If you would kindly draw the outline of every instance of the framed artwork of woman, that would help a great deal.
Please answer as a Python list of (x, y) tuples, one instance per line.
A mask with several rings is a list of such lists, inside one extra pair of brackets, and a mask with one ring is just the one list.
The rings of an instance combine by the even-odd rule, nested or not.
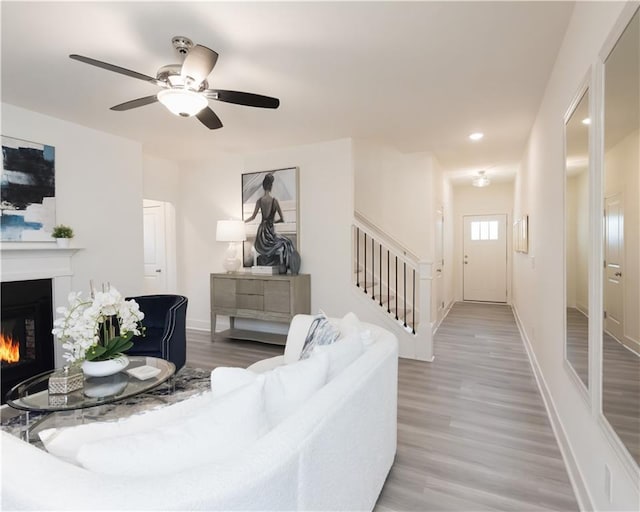
[(300, 264), (300, 260), (297, 250), (299, 233), (298, 228), (298, 167), (242, 174), (242, 191), (243, 219), (246, 224), (247, 239), (243, 245), (243, 266), (248, 267), (255, 265), (264, 266), (277, 266), (297, 274)]

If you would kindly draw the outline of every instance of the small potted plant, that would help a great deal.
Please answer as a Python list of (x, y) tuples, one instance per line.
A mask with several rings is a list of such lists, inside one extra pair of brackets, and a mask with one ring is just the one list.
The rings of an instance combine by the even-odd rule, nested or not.
[(60, 224), (54, 227), (51, 236), (57, 240), (58, 247), (65, 248), (69, 248), (70, 239), (74, 237), (73, 229), (68, 226)]

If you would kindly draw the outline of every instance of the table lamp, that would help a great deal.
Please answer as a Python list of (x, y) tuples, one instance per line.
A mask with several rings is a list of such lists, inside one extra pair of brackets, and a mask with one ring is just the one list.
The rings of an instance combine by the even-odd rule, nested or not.
[(246, 240), (246, 236), (245, 223), (241, 220), (220, 220), (217, 222), (216, 237), (216, 241), (221, 242), (229, 242), (223, 265), (227, 272), (233, 272), (239, 269), (241, 262), (237, 255), (236, 243), (241, 242)]

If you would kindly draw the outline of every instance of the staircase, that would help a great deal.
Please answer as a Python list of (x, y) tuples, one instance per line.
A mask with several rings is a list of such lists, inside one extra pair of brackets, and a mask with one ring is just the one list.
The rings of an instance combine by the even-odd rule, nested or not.
[(431, 327), (430, 322), (431, 265), (427, 262), (422, 261), (390, 236), (385, 234), (371, 222), (359, 214), (355, 214), (352, 228), (353, 284), (362, 297), (369, 300), (386, 320), (387, 325), (394, 324), (400, 344), (400, 355), (421, 360), (433, 360)]

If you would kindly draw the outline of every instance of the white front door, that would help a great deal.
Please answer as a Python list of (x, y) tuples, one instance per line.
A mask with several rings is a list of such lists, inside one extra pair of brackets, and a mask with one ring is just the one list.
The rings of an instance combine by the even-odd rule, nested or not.
[(497, 215), (464, 216), (463, 269), (463, 300), (493, 302), (507, 302), (507, 248), (506, 213)]
[(165, 207), (164, 203), (155, 201), (144, 200), (144, 288), (145, 294), (161, 294), (167, 292), (166, 245), (165, 240)]
[(604, 282), (605, 294), (604, 298), (605, 320), (605, 330), (619, 341), (623, 341), (623, 292), (622, 288), (624, 236), (624, 214), (623, 203), (621, 193), (605, 198), (605, 271)]

